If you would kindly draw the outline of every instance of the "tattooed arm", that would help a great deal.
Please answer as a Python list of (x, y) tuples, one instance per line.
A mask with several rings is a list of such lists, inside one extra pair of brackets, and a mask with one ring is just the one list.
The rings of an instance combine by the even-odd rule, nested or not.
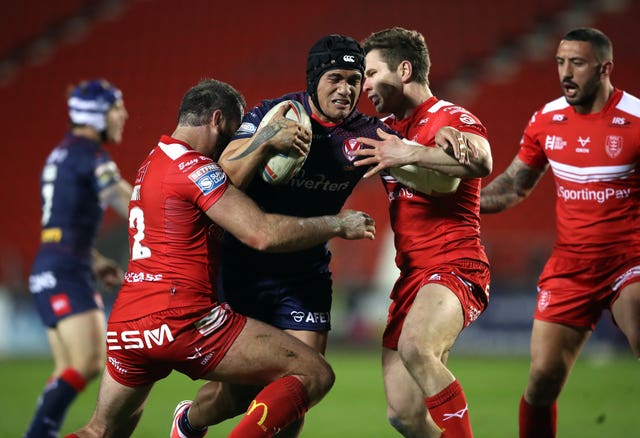
[(481, 213), (495, 213), (503, 211), (517, 204), (524, 199), (528, 197), (538, 182), (546, 171), (548, 166), (541, 168), (530, 167), (522, 161), (516, 156), (512, 162), (503, 173), (499, 175), (481, 190), (481, 196), (480, 209)]
[(257, 131), (252, 137), (234, 140), (228, 144), (218, 161), (220, 165), (236, 187), (244, 190), (252, 180), (257, 170), (262, 168), (272, 152), (277, 151), (286, 151), (290, 148), (296, 148), (300, 154), (308, 154), (311, 137), (311, 132), (294, 121), (287, 119), (284, 115), (289, 108), (283, 106), (280, 114), (275, 116), (265, 125)]

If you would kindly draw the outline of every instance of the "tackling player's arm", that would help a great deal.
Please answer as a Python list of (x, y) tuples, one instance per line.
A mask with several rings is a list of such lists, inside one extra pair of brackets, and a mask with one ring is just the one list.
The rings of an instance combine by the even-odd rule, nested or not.
[(312, 247), (323, 243), (334, 237), (340, 237), (351, 240), (367, 238), (374, 239), (375, 235), (375, 221), (364, 212), (345, 210), (334, 216), (324, 216), (304, 218), (265, 213), (247, 196), (231, 184), (217, 202), (207, 210), (206, 214), (215, 222), (245, 244), (257, 250), (272, 252), (287, 252), (300, 250)]
[[(449, 176), (459, 178), (477, 178), (486, 176), (492, 171), (492, 161), (489, 142), (479, 135), (461, 132), (454, 128), (446, 126), (440, 129), (435, 137), (436, 147), (418, 147), (406, 143), (396, 136), (377, 130), (381, 140), (376, 140), (368, 138), (358, 138), (358, 141), (370, 147), (357, 150), (355, 154), (364, 158), (355, 162), (355, 166), (372, 165), (364, 176), (368, 177), (384, 169), (412, 164), (422, 168), (434, 170)], [(446, 149), (456, 142), (461, 143), (457, 145), (459, 154), (464, 152), (464, 157), (460, 159), (447, 153)], [(467, 154), (473, 154), (474, 158), (470, 160)]]
[(480, 213), (496, 213), (507, 209), (517, 204), (529, 196), (548, 168), (548, 164), (543, 168), (538, 168), (532, 167), (526, 164), (516, 156), (512, 162), (503, 173), (499, 175), (481, 190)]
[(301, 154), (308, 154), (311, 138), (311, 132), (296, 122), (286, 118), (285, 114), (290, 108), (284, 105), (277, 115), (272, 118), (267, 125), (256, 131), (252, 137), (238, 139), (230, 142), (222, 153), (218, 162), (235, 186), (244, 190), (249, 184), (255, 175), (257, 170), (262, 168), (272, 152), (277, 150), (286, 151), (293, 146)]

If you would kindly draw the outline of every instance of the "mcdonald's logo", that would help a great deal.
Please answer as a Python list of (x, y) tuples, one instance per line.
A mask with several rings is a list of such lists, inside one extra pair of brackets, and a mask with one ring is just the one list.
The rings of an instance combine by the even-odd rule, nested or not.
[(258, 408), (262, 408), (264, 410), (263, 411), (262, 415), (257, 423), (266, 433), (267, 429), (264, 425), (263, 425), (267, 417), (268, 413), (268, 406), (264, 403), (259, 403), (254, 399), (251, 403), (248, 409), (246, 414), (247, 416), (252, 414), (254, 410)]

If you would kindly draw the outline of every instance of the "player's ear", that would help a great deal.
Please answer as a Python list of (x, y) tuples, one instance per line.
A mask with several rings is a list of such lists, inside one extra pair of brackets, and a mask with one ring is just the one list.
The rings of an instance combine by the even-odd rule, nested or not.
[(407, 60), (402, 60), (398, 66), (398, 71), (403, 82), (410, 82), (413, 74), (413, 70), (411, 62)]
[(210, 123), (211, 127), (215, 130), (219, 132), (222, 130), (222, 126), (224, 121), (224, 117), (221, 109), (217, 109), (213, 112), (212, 117), (212, 119)]

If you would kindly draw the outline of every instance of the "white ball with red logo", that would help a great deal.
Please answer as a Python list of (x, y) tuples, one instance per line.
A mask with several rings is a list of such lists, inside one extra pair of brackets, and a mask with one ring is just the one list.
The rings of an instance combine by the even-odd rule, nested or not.
[[(429, 195), (446, 194), (454, 193), (457, 189), (461, 179), (444, 174), (435, 170), (428, 169), (413, 165), (406, 165), (389, 169), (390, 173), (397, 181), (410, 188)], [(407, 139), (402, 139), (405, 143), (419, 147), (426, 147), (418, 143)]]
[[(279, 152), (274, 152), (267, 161), (261, 173), (263, 180), (270, 184), (280, 184), (288, 182), (292, 177), (296, 175), (306, 160), (307, 154), (300, 155), (295, 149), (291, 148), (287, 153)], [(268, 123), (274, 115), (278, 113), (283, 105), (291, 107), (285, 114), (286, 118), (297, 122), (309, 130), (311, 130), (311, 120), (302, 103), (292, 100), (287, 100), (277, 104), (266, 113), (259, 126), (258, 130)]]

